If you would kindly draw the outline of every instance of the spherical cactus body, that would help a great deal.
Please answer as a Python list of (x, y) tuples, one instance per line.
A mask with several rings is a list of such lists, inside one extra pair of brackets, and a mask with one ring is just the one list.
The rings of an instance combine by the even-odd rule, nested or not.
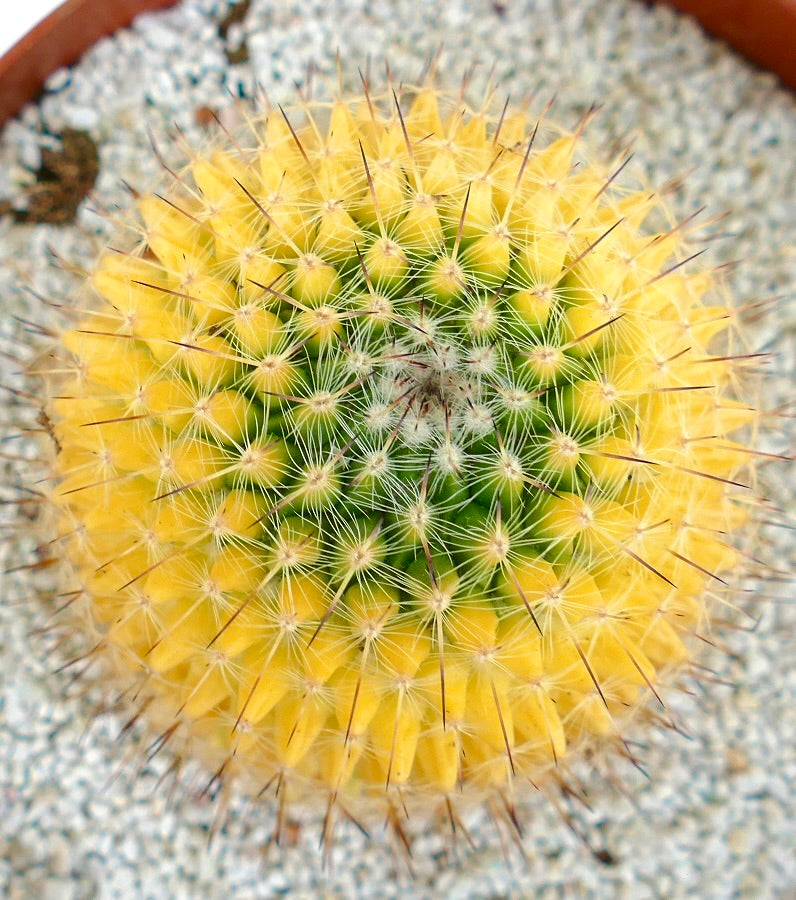
[(579, 158), (581, 129), (549, 135), (523, 112), (468, 106), (461, 98), (421, 86), (272, 110), (253, 121), (249, 138), (197, 156), (158, 193), (137, 197), (135, 222), (101, 255), (90, 277), (91, 299), (52, 355), (46, 411), (54, 435), (51, 499), (74, 612), (96, 656), (158, 731), (250, 791), (279, 786), (284, 796), (355, 808), (357, 797), (394, 808), (495, 795), (562, 777), (571, 759), (596, 746), (622, 748), (629, 719), (652, 703), (692, 654), (692, 640), (739, 561), (732, 537), (749, 517), (742, 499), (753, 456), (739, 438), (757, 415), (736, 393), (735, 318), (708, 271), (690, 272), (687, 222), (674, 225), (658, 192), (624, 190), (616, 176), (625, 158), (589, 165)]

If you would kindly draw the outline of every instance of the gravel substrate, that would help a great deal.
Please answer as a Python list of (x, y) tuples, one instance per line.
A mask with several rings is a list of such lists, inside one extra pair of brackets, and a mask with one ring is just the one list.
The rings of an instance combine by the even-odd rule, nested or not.
[[(638, 750), (650, 779), (628, 766), (621, 770), (626, 796), (583, 769), (592, 809), (576, 811), (577, 821), (603, 853), (600, 861), (569, 831), (545, 797), (536, 797), (523, 812), (525, 860), (512, 850), (508, 866), (489, 818), (476, 812), (469, 822), (477, 848), (452, 865), (435, 835), (417, 839), (413, 877), (382, 833), (367, 841), (352, 827), (340, 828), (331, 871), (322, 873), (317, 824), (290, 833), (289, 846), (263, 851), (275, 820), (270, 806), (233, 800), (228, 824), (207, 848), (215, 808), (207, 800), (171, 800), (160, 780), (168, 761), (160, 758), (139, 773), (135, 745), (118, 739), (123, 720), (110, 716), (91, 720), (97, 696), (68, 690), (68, 673), (53, 674), (64, 653), (51, 653), (52, 640), (33, 633), (48, 623), (29, 570), (3, 575), (0, 609), (0, 895), (16, 898), (141, 897), (426, 897), (713, 897), (784, 898), (795, 893), (796, 656), (792, 583), (775, 576), (743, 601), (757, 622), (737, 616), (738, 629), (720, 635), (724, 652), (708, 653), (706, 678), (668, 701), (690, 736), (646, 731)], [(67, 127), (88, 130), (100, 146), (100, 174), (91, 197), (72, 226), (13, 224), (9, 216), (0, 220), (0, 349), (14, 356), (29, 339), (26, 326), (11, 315), (46, 323), (50, 309), (34, 296), (64, 298), (73, 279), (53, 265), (53, 255), (87, 265), (112, 227), (95, 210), (110, 212), (131, 202), (121, 181), (145, 187), (157, 173), (149, 132), (163, 145), (175, 123), (193, 144), (207, 139), (197, 108), (221, 108), (262, 84), (273, 99), (290, 102), (310, 63), (334, 83), (338, 48), (351, 85), (370, 56), (376, 73), (386, 55), (396, 76), (411, 81), (440, 40), (444, 43), (441, 72), (452, 87), (472, 61), (482, 63), (472, 79), (475, 93), (493, 65), (503, 90), (517, 100), (534, 89), (542, 99), (555, 93), (557, 119), (572, 125), (595, 99), (605, 105), (590, 133), (595, 146), (636, 135), (636, 158), (653, 185), (689, 173), (673, 204), (681, 215), (708, 202), (708, 214), (729, 211), (708, 251), (714, 264), (740, 259), (729, 278), (739, 303), (782, 298), (751, 336), (753, 347), (777, 350), (763, 404), (774, 409), (788, 398), (796, 328), (794, 227), (796, 112), (795, 98), (671, 11), (624, 0), (541, 0), (430, 2), (415, 0), (254, 0), (246, 20), (220, 37), (218, 26), (228, 7), (214, 0), (189, 0), (172, 11), (139, 19), (134, 27), (100, 43), (73, 70), (54, 73), (43, 98), (0, 132), (0, 199), (19, 205), (51, 134)], [(30, 561), (35, 537), (18, 528), (15, 508), (3, 505), (0, 570)], [(35, 449), (22, 441), (4, 444), (4, 498), (13, 497)], [(766, 529), (758, 555), (783, 570), (792, 556), (792, 531)], [(793, 509), (793, 480), (776, 464), (762, 470), (762, 490), (778, 504)], [(765, 440), (768, 450), (784, 452), (790, 419), (782, 418)], [(3, 357), (2, 383), (21, 387), (17, 363)], [(23, 415), (11, 394), (0, 420), (13, 421)], [(245, 37), (249, 61), (228, 62)]]

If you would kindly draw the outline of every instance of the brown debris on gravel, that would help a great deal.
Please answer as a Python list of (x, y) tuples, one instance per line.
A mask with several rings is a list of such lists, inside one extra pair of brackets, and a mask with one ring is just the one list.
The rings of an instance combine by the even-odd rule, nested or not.
[(251, 5), (251, 0), (241, 0), (230, 5), (225, 15), (218, 23), (218, 32), (225, 45), (225, 54), (229, 63), (233, 65), (246, 62), (250, 58), (245, 36), (237, 47), (231, 47), (228, 34), (232, 26), (243, 23)]
[(92, 189), (99, 171), (99, 158), (97, 146), (90, 134), (79, 129), (66, 128), (58, 136), (60, 149), (42, 148), (41, 163), (36, 173), (35, 183), (26, 188), (26, 208), (19, 209), (6, 202), (0, 204), (0, 215), (10, 214), (16, 223), (38, 224), (43, 223), (62, 225), (71, 223), (75, 221), (79, 205)]

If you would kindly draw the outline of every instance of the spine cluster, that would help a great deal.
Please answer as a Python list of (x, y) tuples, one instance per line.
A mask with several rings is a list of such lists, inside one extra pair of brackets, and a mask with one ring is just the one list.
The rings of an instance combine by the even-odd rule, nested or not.
[(616, 177), (624, 162), (589, 166), (577, 158), (580, 129), (549, 140), (520, 112), (491, 112), (425, 87), (272, 111), (252, 123), (250, 143), (198, 156), (159, 193), (140, 197), (127, 248), (104, 252), (91, 276), (93, 300), (74, 328), (63, 333), (46, 406), (56, 441), (53, 501), (79, 607), (98, 654), (133, 692), (166, 739), (181, 732), (218, 771), (243, 778), (255, 791), (276, 784), (289, 793), (321, 789), (331, 798), (477, 795), (547, 778), (583, 747), (620, 742), (627, 719), (691, 656), (688, 637), (705, 625), (710, 600), (738, 563), (731, 536), (747, 520), (742, 472), (753, 457), (732, 435), (755, 422), (755, 410), (734, 398), (733, 312), (713, 293), (713, 275), (687, 268), (686, 222), (672, 227), (659, 194), (620, 189)]

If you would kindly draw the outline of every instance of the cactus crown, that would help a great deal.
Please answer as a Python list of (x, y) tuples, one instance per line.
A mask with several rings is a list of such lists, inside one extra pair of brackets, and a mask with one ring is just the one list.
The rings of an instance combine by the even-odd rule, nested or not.
[(580, 129), (545, 142), (523, 112), (493, 113), (425, 86), (269, 113), (253, 124), (254, 143), (197, 156), (161, 195), (140, 196), (134, 247), (103, 253), (91, 277), (95, 299), (76, 327), (64, 333), (48, 409), (57, 443), (53, 500), (96, 650), (129, 682), (166, 736), (182, 731), (201, 755), (253, 785), (322, 786), (330, 795), (439, 796), (492, 790), (557, 772), (568, 754), (596, 740), (619, 741), (626, 719), (665, 672), (689, 658), (684, 638), (706, 618), (706, 594), (736, 562), (724, 536), (745, 521), (734, 483), (750, 455), (727, 435), (754, 420), (754, 411), (731, 398), (731, 353), (709, 349), (734, 320), (724, 303), (704, 300), (713, 278), (682, 270), (684, 225), (646, 232), (642, 221), (665, 209), (658, 194), (618, 189), (615, 167), (576, 162)]

